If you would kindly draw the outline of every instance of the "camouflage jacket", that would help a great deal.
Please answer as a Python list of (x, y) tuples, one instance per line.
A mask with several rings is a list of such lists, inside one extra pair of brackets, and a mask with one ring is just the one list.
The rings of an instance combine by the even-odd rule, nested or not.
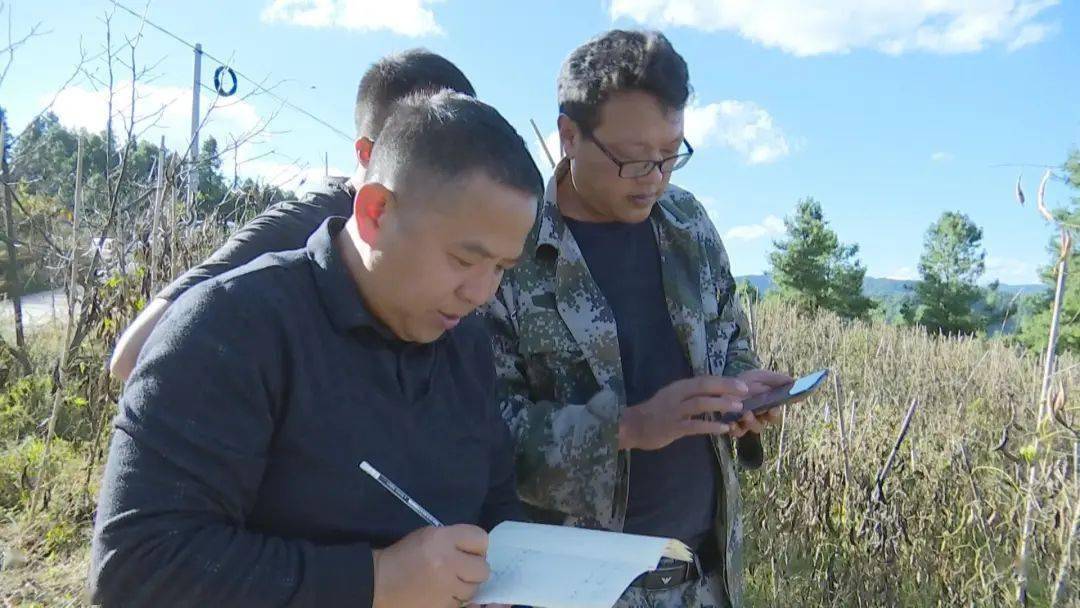
[[(493, 302), (485, 310), (493, 341), (497, 370), (497, 389), (502, 411), (516, 439), (516, 459), (519, 494), (537, 520), (620, 531), (625, 520), (631, 451), (618, 449), (617, 433), (621, 411), (626, 405), (615, 316), (592, 278), (579, 248), (555, 204), (556, 180), (566, 173), (565, 163), (549, 184), (539, 218), (527, 240), (521, 263), (506, 274)], [(654, 207), (651, 217), (661, 253), (662, 281), (674, 328), (695, 375), (734, 375), (760, 365), (750, 346), (748, 326), (738, 301), (726, 252), (702, 205), (689, 193), (671, 185)], [(732, 605), (738, 607), (742, 588), (740, 494), (730, 437), (718, 435), (714, 441), (719, 473), (716, 532), (725, 564), (723, 573)], [(750, 469), (761, 465), (762, 454), (759, 437), (750, 435), (738, 441), (739, 460)]]

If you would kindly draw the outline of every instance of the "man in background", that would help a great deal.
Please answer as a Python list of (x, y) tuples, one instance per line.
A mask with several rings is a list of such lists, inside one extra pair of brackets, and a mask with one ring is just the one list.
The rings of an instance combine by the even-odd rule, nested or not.
[(353, 178), (331, 178), (308, 189), (299, 200), (282, 202), (265, 210), (235, 233), (203, 263), (189, 270), (161, 291), (139, 314), (118, 340), (110, 362), (110, 370), (114, 376), (126, 381), (148, 336), (164, 312), (182, 293), (201, 282), (242, 265), (265, 253), (296, 249), (304, 246), (310, 234), (329, 216), (350, 216), (356, 187), (361, 184), (376, 141), (395, 103), (412, 94), (447, 89), (475, 97), (475, 90), (467, 78), (453, 63), (441, 56), (422, 49), (414, 49), (380, 59), (367, 70), (360, 81), (356, 98), (354, 115), (357, 137), (353, 145), (357, 164)]

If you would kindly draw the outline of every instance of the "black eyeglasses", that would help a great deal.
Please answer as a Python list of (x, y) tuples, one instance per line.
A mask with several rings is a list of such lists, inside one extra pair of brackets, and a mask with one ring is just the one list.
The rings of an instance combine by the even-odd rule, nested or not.
[(693, 154), (693, 148), (685, 138), (681, 142), (686, 146), (687, 151), (659, 160), (646, 160), (620, 161), (598, 140), (591, 136), (589, 138), (618, 168), (620, 177), (630, 179), (643, 177), (649, 174), (655, 169), (659, 169), (662, 174), (668, 174), (685, 166)]

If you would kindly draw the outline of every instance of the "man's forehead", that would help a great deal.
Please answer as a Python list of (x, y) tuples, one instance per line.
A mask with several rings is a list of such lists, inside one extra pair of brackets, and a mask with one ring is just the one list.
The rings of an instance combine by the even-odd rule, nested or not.
[(535, 197), (499, 183), (483, 172), (479, 172), (437, 185), (433, 183), (426, 193), (426, 197), (413, 200), (413, 216), (419, 217), (427, 238), (435, 239), (447, 247), (492, 259), (509, 260), (518, 256), (525, 235), (534, 220), (537, 202)]
[(475, 253), (483, 257), (490, 258), (498, 257), (489, 248), (479, 241), (466, 239), (468, 240), (459, 240), (455, 243), (458, 248)]
[(669, 107), (654, 95), (644, 91), (633, 90), (616, 93), (607, 98), (599, 107), (598, 118), (601, 122), (606, 118), (613, 118), (621, 115), (632, 114), (636, 115), (649, 114), (659, 119), (672, 123), (681, 122), (686, 109)]
[(511, 256), (500, 255), (496, 252), (480, 241), (472, 239), (464, 239), (456, 242), (455, 246), (460, 249), (470, 252), (486, 259), (499, 259), (513, 263), (516, 263), (517, 259), (520, 255), (520, 251)]
[(595, 131), (602, 136), (606, 134), (625, 143), (681, 143), (684, 129), (684, 109), (665, 109), (658, 102), (652, 103), (635, 102), (631, 105), (626, 103), (613, 103), (610, 99), (601, 109)]

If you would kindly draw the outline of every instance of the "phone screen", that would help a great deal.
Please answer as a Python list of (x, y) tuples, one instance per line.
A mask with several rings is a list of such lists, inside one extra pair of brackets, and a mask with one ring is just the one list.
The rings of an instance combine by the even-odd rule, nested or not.
[(789, 396), (797, 396), (808, 391), (813, 389), (828, 374), (827, 370), (821, 370), (802, 377), (794, 382), (789, 391)]
[(787, 385), (778, 387), (768, 392), (746, 399), (743, 403), (743, 412), (726, 414), (721, 417), (722, 422), (731, 422), (739, 419), (747, 410), (760, 413), (787, 404), (797, 402), (802, 400), (820, 386), (829, 373), (826, 368), (799, 378)]

